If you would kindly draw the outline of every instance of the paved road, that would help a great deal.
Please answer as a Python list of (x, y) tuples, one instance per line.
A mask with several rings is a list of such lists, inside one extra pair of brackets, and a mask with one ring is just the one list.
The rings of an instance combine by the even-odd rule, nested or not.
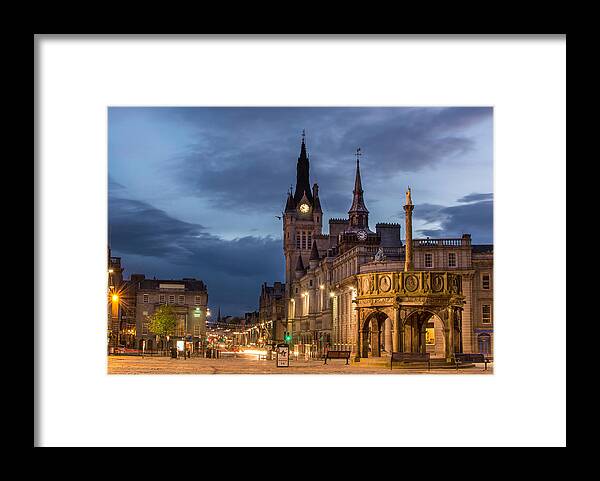
[(487, 372), (479, 365), (473, 368), (462, 369), (458, 372), (454, 369), (433, 369), (429, 372), (425, 369), (407, 369), (395, 368), (391, 371), (387, 367), (367, 366), (352, 363), (346, 366), (344, 360), (333, 360), (324, 365), (322, 361), (313, 360), (309, 361), (291, 360), (289, 368), (277, 368), (274, 361), (259, 360), (255, 358), (231, 358), (211, 359), (207, 358), (175, 359), (164, 357), (112, 356), (108, 356), (108, 374), (115, 374), (444, 374), (449, 375), (470, 374), (486, 375), (493, 373), (493, 367), (488, 365)]

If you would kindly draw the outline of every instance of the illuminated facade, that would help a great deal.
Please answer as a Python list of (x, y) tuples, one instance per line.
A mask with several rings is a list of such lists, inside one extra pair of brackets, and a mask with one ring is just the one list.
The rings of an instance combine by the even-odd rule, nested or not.
[(132, 275), (132, 281), (136, 286), (136, 335), (137, 347), (141, 349), (145, 340), (145, 348), (149, 350), (163, 348), (161, 340), (149, 330), (150, 317), (159, 306), (168, 305), (174, 308), (177, 319), (177, 324), (174, 334), (169, 341), (169, 345), (174, 345), (174, 341), (185, 338), (194, 342), (194, 348), (199, 348), (206, 337), (206, 321), (208, 298), (207, 286), (202, 281), (191, 278), (186, 278), (179, 280), (167, 280), (145, 279), (143, 275)]
[[(435, 358), (450, 358), (454, 352), (481, 352), (491, 355), (493, 350), (493, 245), (472, 245), (470, 235), (449, 239), (412, 239), (412, 215), (414, 207), (409, 189), (404, 203), (406, 242), (402, 244), (399, 224), (377, 223), (373, 232), (369, 226), (369, 212), (365, 203), (359, 162), (360, 148), (357, 154), (354, 189), (348, 219), (329, 219), (329, 234), (322, 233), (323, 216), (317, 183), (309, 187), (309, 161), (303, 136), (297, 167), (296, 190), (288, 193), (283, 220), (283, 243), (285, 259), (285, 311), (287, 330), (291, 332), (294, 352), (319, 356), (327, 349), (351, 350), (355, 359), (388, 356), (392, 351), (428, 352)], [(283, 341), (279, 334), (276, 341)]]

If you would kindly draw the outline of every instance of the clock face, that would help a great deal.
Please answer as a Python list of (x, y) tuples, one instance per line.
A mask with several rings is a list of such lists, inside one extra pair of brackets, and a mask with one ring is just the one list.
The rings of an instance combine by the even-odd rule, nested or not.
[(310, 209), (309, 205), (305, 203), (304, 203), (300, 205), (299, 209), (301, 213), (308, 213)]
[(362, 241), (366, 240), (367, 236), (367, 233), (365, 231), (361, 230), (362, 231), (358, 231), (357, 236), (358, 240)]

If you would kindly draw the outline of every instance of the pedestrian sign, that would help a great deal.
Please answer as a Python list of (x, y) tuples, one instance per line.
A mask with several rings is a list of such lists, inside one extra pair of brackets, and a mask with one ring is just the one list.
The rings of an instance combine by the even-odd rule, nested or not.
[(276, 363), (277, 367), (289, 367), (289, 344), (278, 344), (276, 348)]

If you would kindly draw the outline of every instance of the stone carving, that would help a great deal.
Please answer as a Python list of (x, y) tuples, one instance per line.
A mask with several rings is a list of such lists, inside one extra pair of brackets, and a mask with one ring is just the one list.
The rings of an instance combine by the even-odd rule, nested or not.
[(414, 292), (418, 287), (418, 281), (417, 277), (413, 275), (410, 275), (405, 278), (405, 286), (406, 290), (410, 292)]
[(380, 247), (374, 257), (374, 261), (378, 262), (382, 262), (386, 260), (386, 257), (383, 252), (383, 249)]
[(435, 292), (440, 292), (443, 290), (444, 284), (444, 280), (442, 276), (440, 275), (433, 275), (432, 281), (431, 283), (432, 291)]
[(380, 290), (384, 292), (388, 292), (391, 288), (391, 281), (389, 276), (383, 276), (380, 280), (379, 286)]

